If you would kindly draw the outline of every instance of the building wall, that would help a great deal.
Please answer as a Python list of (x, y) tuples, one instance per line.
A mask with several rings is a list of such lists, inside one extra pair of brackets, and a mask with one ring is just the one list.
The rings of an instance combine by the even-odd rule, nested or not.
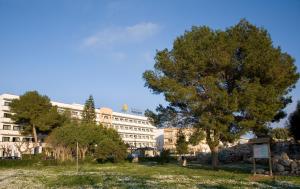
[[(169, 149), (172, 152), (176, 152), (176, 146), (177, 136), (180, 129), (178, 128), (164, 128), (164, 144), (163, 148), (165, 149)], [(194, 154), (201, 152), (210, 152), (209, 146), (206, 144), (205, 140), (201, 141), (200, 141), (198, 145), (194, 146), (189, 144), (188, 146), (188, 150), (190, 154)], [(185, 136), (186, 136), (186, 140), (188, 141), (193, 132), (193, 129), (191, 128), (183, 128), (182, 130)]]
[[(101, 108), (99, 109), (95, 109), (96, 113), (96, 119), (97, 123), (100, 123), (107, 127), (115, 129), (119, 134), (125, 143), (129, 144), (130, 148), (149, 147), (156, 148), (155, 132), (156, 128), (149, 122), (147, 117), (135, 115), (133, 115), (126, 113), (115, 112), (109, 108)], [(9, 107), (9, 102), (13, 99), (19, 98), (18, 96), (9, 94), (2, 94), (0, 97), (0, 156), (19, 156), (18, 146), (23, 143), (21, 150), (26, 150), (32, 152), (32, 137), (29, 135), (26, 136), (22, 135), (20, 131), (22, 127), (13, 123), (9, 116), (10, 112)], [(62, 113), (63, 111), (68, 110), (71, 112), (71, 116), (75, 118), (81, 119), (81, 115), (84, 107), (84, 105), (78, 104), (69, 104), (51, 101), (52, 104), (58, 107), (58, 111)], [(7, 153), (8, 150), (11, 153)]]

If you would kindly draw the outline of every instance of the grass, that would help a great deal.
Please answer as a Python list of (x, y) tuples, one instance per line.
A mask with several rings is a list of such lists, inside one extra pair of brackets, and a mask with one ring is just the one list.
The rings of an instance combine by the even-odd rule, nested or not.
[(76, 166), (72, 165), (51, 166), (37, 165), (29, 167), (16, 166), (15, 168), (0, 167), (0, 188), (198, 188), (217, 188), (221, 189), (236, 188), (300, 188), (300, 177), (290, 177), (276, 176), (275, 180), (267, 176), (258, 176), (254, 177), (248, 172), (252, 165), (242, 164), (221, 166), (219, 171), (212, 170), (209, 166), (201, 165), (191, 165), (187, 167), (181, 167), (175, 164), (156, 165), (150, 162), (147, 162), (142, 164), (126, 163), (110, 164), (112, 163), (102, 164), (87, 164), (81, 165), (79, 173), (76, 172)]

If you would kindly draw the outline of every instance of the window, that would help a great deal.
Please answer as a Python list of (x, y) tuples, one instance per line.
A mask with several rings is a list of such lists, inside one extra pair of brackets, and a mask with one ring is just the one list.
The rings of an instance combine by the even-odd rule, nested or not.
[(6, 118), (10, 118), (11, 116), (12, 115), (8, 113), (4, 113), (4, 117)]
[(145, 124), (144, 120), (142, 123), (143, 124)]
[(3, 130), (11, 130), (11, 125), (3, 125)]
[(137, 129), (135, 126), (134, 130), (136, 131)]
[(10, 141), (10, 137), (2, 137), (2, 141), (5, 142), (9, 142)]
[(64, 113), (65, 110), (64, 109), (60, 109), (60, 107), (57, 111), (59, 112), (57, 113)]
[(23, 138), (22, 141), (29, 142), (33, 141), (32, 140), (31, 138)]
[(133, 122), (130, 118), (129, 122)]
[(115, 120), (119, 121), (118, 120), (120, 119), (116, 117), (115, 116)]
[(19, 126), (13, 126), (13, 130), (17, 131), (21, 130), (21, 127)]
[(4, 106), (9, 106), (11, 102), (5, 101), (4, 104)]
[(142, 121), (138, 121), (139, 125), (141, 122)]
[(19, 142), (20, 140), (20, 138), (18, 137), (13, 137), (12, 141), (13, 139), (13, 142)]
[(78, 115), (78, 112), (74, 111), (72, 111), (72, 115)]

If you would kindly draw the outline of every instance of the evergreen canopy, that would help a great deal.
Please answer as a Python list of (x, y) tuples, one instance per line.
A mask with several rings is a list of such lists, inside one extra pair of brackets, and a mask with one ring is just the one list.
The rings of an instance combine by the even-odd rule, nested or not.
[(83, 112), (82, 113), (82, 122), (85, 123), (89, 123), (93, 124), (96, 123), (96, 116), (94, 100), (92, 95), (91, 94), (87, 100), (86, 100)]
[(194, 27), (175, 40), (171, 50), (166, 49), (156, 52), (154, 70), (144, 71), (145, 86), (151, 89), (155, 95), (163, 93), (170, 108), (196, 128), (200, 128), (206, 132), (206, 140), (212, 152), (213, 158), (213, 167), (217, 166), (217, 156), (219, 141), (232, 141), (248, 131), (253, 131), (259, 134), (267, 128), (269, 122), (273, 120), (278, 114), (282, 114), (282, 110), (290, 98), (288, 94), (299, 78), (293, 58), (278, 47), (274, 47), (270, 36), (265, 29), (257, 27), (242, 19), (238, 24), (223, 31), (219, 30), (213, 30), (206, 26)]
[(40, 95), (37, 91), (29, 91), (19, 97), (19, 99), (14, 99), (10, 104), (10, 109), (13, 114), (12, 119), (18, 124), (22, 125), (24, 129), (24, 134), (32, 134), (34, 138), (36, 145), (38, 141), (38, 133), (47, 133), (52, 130), (52, 129), (61, 125), (63, 121), (63, 117), (59, 115), (57, 111), (57, 107), (53, 106), (52, 105), (49, 98), (45, 96)]

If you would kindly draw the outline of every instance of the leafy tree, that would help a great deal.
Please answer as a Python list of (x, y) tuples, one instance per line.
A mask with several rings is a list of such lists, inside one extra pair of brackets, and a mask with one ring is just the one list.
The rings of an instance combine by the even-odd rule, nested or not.
[(96, 123), (96, 114), (95, 109), (94, 100), (91, 94), (87, 100), (86, 100), (84, 108), (82, 114), (82, 122), (86, 123), (90, 123), (92, 124)]
[(121, 139), (116, 131), (112, 129), (106, 128), (101, 125), (72, 121), (65, 124), (61, 127), (54, 129), (52, 133), (47, 137), (47, 142), (50, 146), (54, 154), (55, 158), (63, 161), (67, 160), (71, 160), (75, 159), (76, 151), (76, 145), (78, 141), (79, 154), (79, 158), (83, 160), (85, 159), (87, 153), (91, 154), (96, 158), (102, 159), (104, 161), (111, 157), (114, 161), (118, 161), (125, 158), (127, 149), (126, 146)]
[(296, 109), (289, 117), (288, 126), (290, 132), (293, 137), (296, 141), (299, 141), (300, 139), (300, 101), (298, 101)]
[(62, 117), (57, 113), (57, 108), (51, 105), (50, 100), (47, 96), (42, 96), (36, 91), (29, 91), (19, 97), (19, 99), (15, 99), (11, 102), (10, 107), (11, 112), (13, 113), (12, 118), (16, 123), (24, 126), (24, 134), (28, 134), (28, 133), (32, 134), (33, 138), (34, 138), (35, 146), (37, 146), (38, 138), (38, 133), (46, 133), (50, 131), (54, 128), (60, 126), (62, 122)]
[(199, 128), (195, 130), (192, 134), (189, 139), (189, 143), (194, 146), (198, 145), (200, 142), (201, 141), (204, 139), (205, 139), (205, 133), (201, 130)]
[(232, 142), (248, 131), (252, 131), (258, 135), (267, 129), (269, 124), (285, 106), (288, 98), (288, 94), (295, 85), (299, 77), (293, 58), (289, 54), (282, 52), (280, 48), (273, 45), (269, 34), (265, 29), (257, 27), (242, 19), (238, 24), (223, 31), (219, 30), (213, 30), (206, 26), (198, 27), (192, 27), (191, 31), (187, 31), (174, 41), (172, 50), (165, 49), (156, 53), (154, 71), (146, 71), (143, 76), (146, 82), (145, 86), (151, 89), (155, 95), (163, 93), (169, 104), (167, 108), (175, 111), (182, 122), (205, 131), (206, 140), (212, 152), (212, 164), (215, 169), (218, 163), (218, 153), (220, 141)]
[(272, 129), (270, 132), (270, 136), (274, 139), (276, 139), (287, 140), (289, 138), (290, 138), (289, 130), (286, 128), (274, 128), (276, 129)]
[(180, 129), (177, 135), (176, 148), (177, 153), (180, 154), (187, 154), (188, 152), (188, 141), (187, 143), (186, 138), (182, 130)]

